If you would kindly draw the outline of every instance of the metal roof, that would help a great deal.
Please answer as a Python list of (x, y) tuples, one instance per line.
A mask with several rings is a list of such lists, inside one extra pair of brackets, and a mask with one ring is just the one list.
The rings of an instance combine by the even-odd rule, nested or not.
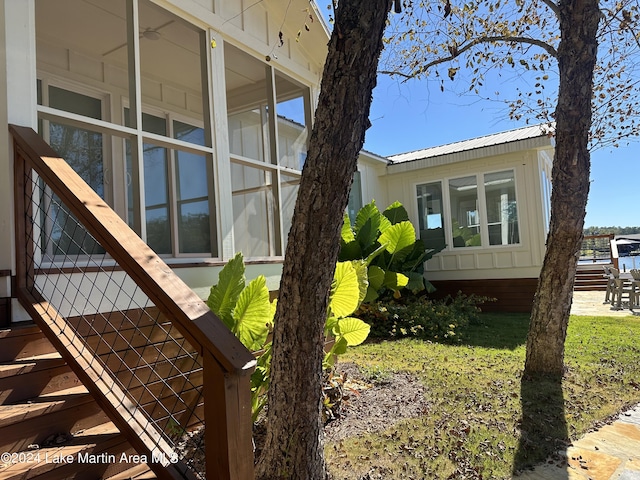
[(518, 149), (527, 148), (537, 148), (547, 146), (553, 146), (550, 133), (554, 130), (547, 124), (525, 127), (471, 139), (448, 144), (390, 156), (388, 157), (392, 165), (408, 162), (431, 159), (464, 152), (469, 153), (462, 158), (456, 159), (451, 158), (447, 161), (437, 163), (448, 163), (500, 153), (508, 153), (509, 148), (505, 149), (477, 152), (468, 154), (472, 151), (529, 140), (540, 139), (544, 141), (533, 144), (517, 145)]

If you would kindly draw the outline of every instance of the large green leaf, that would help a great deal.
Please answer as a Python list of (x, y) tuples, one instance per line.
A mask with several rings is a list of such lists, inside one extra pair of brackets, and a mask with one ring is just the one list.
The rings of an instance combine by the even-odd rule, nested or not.
[(355, 241), (355, 238), (348, 214), (345, 212), (343, 219), (343, 224), (341, 232), (341, 240), (346, 244)]
[(346, 353), (348, 345), (348, 344), (347, 340), (343, 337), (339, 337), (341, 338), (336, 339), (334, 346), (332, 348), (332, 353), (336, 355), (340, 355)]
[(386, 230), (391, 224), (387, 218), (382, 215), (375, 204), (375, 201), (373, 201), (361, 208), (356, 217), (355, 226), (356, 238), (360, 244), (363, 251), (368, 251), (375, 247), (376, 241), (380, 233)]
[(389, 220), (392, 225), (405, 221), (409, 221), (408, 213), (404, 207), (400, 202), (396, 201), (384, 209), (383, 215)]
[[(416, 240), (414, 226), (408, 221), (404, 221), (391, 226), (381, 234), (379, 240), (380, 244), (385, 245), (386, 251), (392, 255), (392, 262), (394, 256), (398, 253), (409, 247), (412, 247)], [(404, 250), (405, 255), (409, 254), (411, 250)]]
[(351, 317), (344, 318), (341, 318), (338, 323), (338, 332), (340, 337), (345, 339), (348, 346), (353, 346), (358, 345), (365, 341), (370, 331), (370, 325), (357, 318)]
[(337, 326), (338, 322), (338, 318), (334, 316), (331, 315), (327, 317), (325, 324), (325, 335), (335, 335), (335, 329)]
[(434, 250), (426, 248), (422, 240), (418, 239), (413, 245), (409, 254), (404, 258), (401, 270), (404, 271), (422, 271), (424, 262), (433, 255)]
[(366, 257), (365, 263), (368, 265), (372, 265), (371, 264), (378, 256), (384, 252), (385, 252), (385, 245), (380, 245)]
[(339, 254), (339, 261), (347, 261), (361, 259), (363, 256), (362, 250), (359, 242), (354, 240), (354, 241), (347, 243), (341, 242), (341, 248)]
[(356, 239), (362, 251), (366, 252), (371, 249), (375, 248), (377, 240), (379, 233), (378, 228), (380, 223), (374, 218), (368, 218), (358, 230), (356, 235)]
[(232, 312), (235, 306), (239, 296), (245, 286), (245, 267), (243, 261), (242, 253), (238, 253), (235, 257), (226, 264), (219, 274), (218, 283), (211, 288), (207, 303), (209, 307), (225, 324), (232, 331), (236, 330), (232, 316)]
[(336, 266), (334, 277), (332, 284), (329, 306), (332, 313), (337, 317), (345, 317), (353, 313), (359, 305), (359, 299), (360, 291), (358, 277), (356, 270), (351, 262), (338, 262)]
[(273, 321), (273, 317), (275, 312), (274, 307), (269, 300), (269, 292), (266, 286), (266, 282), (265, 277), (261, 275), (250, 282), (242, 292), (238, 298), (233, 314), (235, 325), (234, 333), (248, 349), (254, 351), (263, 348), (265, 342), (269, 331), (269, 326)]
[(369, 285), (376, 290), (380, 290), (383, 285), (385, 277), (385, 271), (380, 267), (375, 265), (371, 265), (368, 270), (368, 277)]
[(409, 278), (403, 274), (391, 271), (386, 271), (385, 273), (384, 286), (392, 290), (397, 291), (407, 286), (409, 281)]
[(379, 218), (381, 215), (374, 201), (373, 201), (368, 204), (362, 207), (357, 213), (354, 227), (356, 234), (361, 230), (367, 221), (373, 218), (379, 226)]
[(370, 284), (367, 291), (367, 295), (365, 296), (364, 303), (369, 303), (377, 299), (379, 295), (378, 294), (379, 290), (374, 289)]
[(366, 263), (362, 260), (355, 260), (351, 262), (356, 272), (358, 280), (359, 291), (358, 306), (363, 302), (366, 295), (369, 284), (368, 279), (368, 268)]
[(406, 288), (410, 290), (414, 293), (416, 293), (425, 289), (424, 280), (423, 274), (418, 272), (409, 272), (408, 275), (409, 280), (406, 286)]
[(362, 257), (362, 251), (360, 245), (357, 241), (347, 213), (345, 212), (343, 219), (343, 224), (341, 232), (341, 236), (339, 258), (340, 261), (354, 260)]

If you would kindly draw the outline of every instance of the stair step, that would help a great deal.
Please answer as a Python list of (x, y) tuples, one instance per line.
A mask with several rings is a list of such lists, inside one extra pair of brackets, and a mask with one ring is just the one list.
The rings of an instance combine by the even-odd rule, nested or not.
[(22, 374), (65, 365), (65, 361), (61, 357), (59, 353), (54, 352), (31, 357), (27, 357), (7, 363), (0, 364), (0, 378), (4, 378)]
[(84, 387), (80, 386), (40, 397), (34, 399), (28, 403), (13, 405), (0, 406), (0, 451), (13, 452), (23, 450), (34, 444), (38, 445), (45, 442), (47, 438), (57, 435), (70, 435), (78, 431), (93, 427), (108, 421), (107, 416)]
[(13, 326), (9, 329), (0, 330), (0, 362), (9, 362), (18, 359), (56, 352), (54, 346), (49, 342), (40, 328), (35, 325), (29, 323), (24, 325)]
[(75, 387), (43, 395), (25, 403), (0, 406), (0, 428), (10, 425), (28, 420), (33, 417), (54, 412), (65, 408), (65, 404), (86, 402), (87, 390), (83, 385)]
[(49, 354), (43, 356), (31, 357), (27, 360), (20, 360), (11, 365), (4, 365), (4, 370), (0, 377), (0, 405), (13, 404), (32, 398), (81, 385), (77, 377), (61, 358), (52, 358)]
[(122, 461), (122, 452), (131, 456), (135, 452), (111, 421), (103, 424), (78, 432), (70, 440), (59, 446), (44, 447), (36, 450), (28, 450), (15, 454), (16, 461), (9, 463), (0, 463), (0, 478), (8, 480), (23, 480), (32, 479), (51, 480), (72, 478), (77, 479), (108, 478), (128, 470), (139, 464)]
[(122, 472), (116, 474), (108, 478), (108, 480), (153, 480), (158, 478), (149, 467), (145, 464), (140, 464), (133, 467)]

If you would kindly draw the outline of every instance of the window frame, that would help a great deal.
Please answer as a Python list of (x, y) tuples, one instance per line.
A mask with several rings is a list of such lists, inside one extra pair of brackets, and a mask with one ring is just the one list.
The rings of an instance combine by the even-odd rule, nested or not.
[[(443, 251), (452, 252), (460, 252), (479, 250), (513, 248), (522, 246), (521, 205), (521, 197), (518, 186), (518, 170), (516, 166), (478, 171), (467, 174), (455, 175), (412, 182), (412, 192), (416, 215), (414, 220), (419, 230), (421, 212), (419, 208), (417, 190), (418, 186), (440, 183), (442, 190), (442, 205), (443, 225), (446, 245)], [(518, 243), (489, 245), (489, 229), (486, 200), (486, 193), (484, 181), (485, 175), (503, 172), (512, 172), (514, 181), (516, 217), (518, 221)], [(479, 229), (481, 245), (475, 246), (456, 247), (453, 245), (452, 216), (450, 190), (450, 180), (474, 176), (476, 180), (479, 222)]]

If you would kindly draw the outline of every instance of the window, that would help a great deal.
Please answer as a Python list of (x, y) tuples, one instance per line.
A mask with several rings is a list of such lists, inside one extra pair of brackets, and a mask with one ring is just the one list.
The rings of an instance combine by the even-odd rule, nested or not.
[[(147, 244), (157, 253), (162, 255), (179, 254), (199, 254), (203, 256), (215, 255), (216, 245), (211, 241), (212, 233), (210, 214), (210, 200), (213, 196), (213, 182), (206, 155), (194, 153), (177, 148), (171, 149), (159, 146), (148, 141), (143, 144), (143, 159), (142, 164), (144, 192), (144, 220)], [(142, 118), (143, 129), (148, 132), (200, 145), (204, 145), (204, 129), (179, 120), (171, 121), (168, 113), (164, 116), (143, 113)], [(131, 227), (135, 227), (136, 196), (134, 195), (133, 168), (131, 153), (131, 143), (126, 141), (127, 160), (128, 193), (127, 197), (128, 221)], [(125, 119), (129, 114), (129, 109), (125, 109)], [(169, 124), (173, 128), (169, 132)]]
[(518, 221), (515, 194), (515, 181), (513, 171), (484, 174), (484, 183), (488, 230), (489, 242), (490, 245), (507, 245), (519, 243)]
[(445, 239), (443, 209), (442, 186), (441, 181), (417, 186), (417, 195), (419, 218), (419, 234), (426, 247), (439, 250), (445, 247)]
[[(40, 123), (41, 134), (58, 154), (67, 161), (74, 170), (101, 198), (105, 199), (105, 177), (103, 134), (60, 122), (48, 121)], [(83, 251), (100, 252), (101, 248), (87, 236), (85, 230), (76, 228), (74, 217), (62, 204), (57, 197), (53, 195), (51, 204), (44, 207), (51, 210), (52, 225), (45, 225), (45, 232), (50, 232), (52, 241), (51, 245), (43, 245), (43, 251), (52, 258), (69, 255), (76, 255)], [(43, 91), (43, 83), (39, 80), (38, 85), (39, 103), (74, 114), (96, 119), (102, 119), (102, 99), (86, 95), (55, 86), (49, 85)]]
[(298, 189), (300, 174), (306, 155), (310, 116), (309, 88), (299, 84), (237, 48), (227, 44), (225, 48), (225, 69), (231, 165), (235, 251), (242, 251), (245, 257), (282, 256), (284, 252)]
[(359, 211), (363, 206), (362, 195), (361, 172), (357, 170), (354, 174), (353, 181), (350, 192), (349, 196), (348, 205), (348, 213), (351, 224), (355, 224), (356, 216)]
[[(246, 258), (283, 255), (306, 153), (311, 117), (311, 97), (309, 87), (277, 71), (273, 66), (228, 43), (211, 53), (212, 32), (198, 27), (149, 0), (113, 0), (105, 2), (35, 0), (37, 66), (39, 79), (39, 125), (46, 136), (80, 174), (157, 253), (166, 256), (212, 257), (233, 255), (233, 251), (243, 251)], [(224, 98), (212, 98), (223, 82), (226, 88), (227, 122), (221, 120)], [(87, 41), (87, 29), (82, 26), (91, 25), (91, 42)], [(224, 67), (225, 81), (216, 83)], [(235, 242), (218, 242), (218, 235)], [(68, 251), (73, 241), (69, 240), (63, 250)], [(79, 25), (76, 18), (88, 20)]]
[(468, 176), (449, 180), (449, 191), (451, 215), (451, 224), (452, 242), (454, 248), (476, 246), (482, 245), (480, 230), (480, 218), (478, 210), (478, 193), (477, 180), (476, 176)]
[[(447, 244), (453, 249), (471, 247), (506, 245), (511, 245), (520, 243), (514, 170), (503, 171), (469, 176), (416, 185), (416, 191), (420, 237), (428, 248), (440, 249)], [(447, 191), (448, 198), (443, 197), (443, 183)], [(445, 231), (450, 235), (450, 239), (446, 239)]]

